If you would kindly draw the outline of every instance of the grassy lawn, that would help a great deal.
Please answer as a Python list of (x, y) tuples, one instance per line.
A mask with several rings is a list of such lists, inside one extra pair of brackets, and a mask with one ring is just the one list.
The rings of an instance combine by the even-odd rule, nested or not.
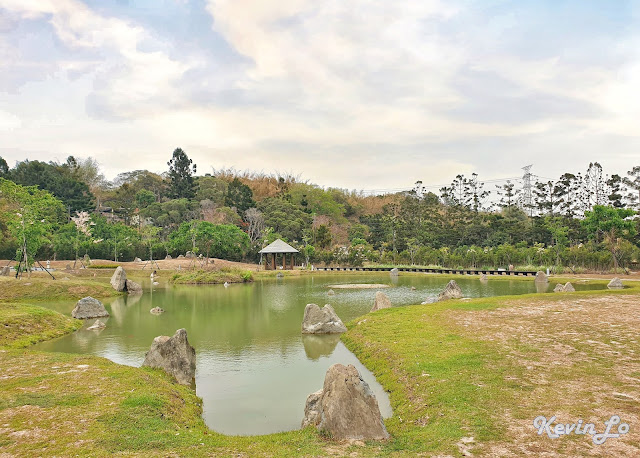
[(53, 280), (40, 274), (33, 274), (30, 279), (25, 275), (20, 281), (12, 277), (0, 277), (0, 302), (29, 301), (64, 300), (78, 300), (89, 295), (96, 298), (120, 295), (110, 285), (109, 281), (110, 277), (84, 278), (77, 278), (69, 274), (57, 273), (57, 280)]
[(17, 348), (26, 347), (35, 343), (64, 335), (81, 327), (83, 322), (42, 307), (20, 303), (0, 303), (0, 347)]
[[(519, 456), (544, 454), (570, 456), (638, 456), (640, 452), (640, 414), (638, 410), (640, 365), (637, 329), (640, 324), (640, 306), (637, 287), (618, 292), (548, 294), (489, 298), (382, 310), (349, 324), (350, 331), (342, 338), (346, 344), (375, 375), (380, 383), (389, 391), (394, 414), (386, 423), (393, 438), (384, 451), (458, 455), (465, 451), (478, 456)], [(610, 440), (601, 446), (594, 445), (588, 436), (566, 436), (553, 440), (536, 434), (531, 422), (538, 416), (558, 416), (558, 422), (571, 423), (581, 419), (595, 423), (599, 433), (604, 429), (603, 422), (615, 413), (630, 425), (631, 432), (622, 438)]]
[(214, 453), (228, 456), (238, 450), (250, 455), (259, 454), (293, 455), (299, 451), (305, 454), (319, 453), (320, 442), (310, 430), (256, 438), (224, 436), (208, 430), (200, 416), (201, 412), (200, 401), (191, 389), (174, 383), (160, 371), (118, 365), (102, 358), (53, 353), (9, 350), (0, 352), (0, 447), (4, 452), (17, 456), (70, 456), (75, 455), (108, 456), (114, 454), (149, 456), (166, 456), (173, 453), (182, 456), (205, 456)]
[(42, 276), (32, 275), (31, 279), (25, 276), (21, 281), (11, 277), (0, 277), (0, 347), (17, 348), (27, 347), (32, 344), (64, 335), (77, 329), (82, 326), (82, 322), (45, 308), (24, 302), (36, 303), (51, 300), (74, 300), (89, 296), (100, 298), (118, 295), (111, 287), (107, 280), (67, 278), (66, 280), (52, 280)]
[[(200, 401), (191, 389), (174, 384), (161, 371), (121, 366), (99, 357), (36, 352), (26, 349), (14, 349), (16, 342), (29, 342), (28, 334), (42, 332), (36, 326), (14, 327), (0, 336), (4, 350), (0, 350), (0, 449), (9, 456), (131, 455), (144, 456), (294, 456), (339, 455), (370, 456), (444, 455), (505, 456), (640, 456), (640, 384), (640, 346), (636, 335), (640, 320), (639, 287), (624, 290), (514, 296), (455, 301), (380, 310), (351, 322), (343, 341), (388, 391), (395, 414), (385, 422), (393, 439), (383, 443), (343, 444), (325, 440), (311, 429), (257, 437), (224, 436), (209, 430), (201, 418)], [(629, 434), (596, 447), (589, 436), (564, 436), (554, 440), (536, 434), (531, 422), (539, 415), (557, 415), (560, 422), (593, 421), (600, 433), (605, 420), (615, 413), (631, 426)], [(76, 320), (45, 316), (40, 307), (0, 305), (2, 324), (13, 312), (66, 333)]]
[(231, 283), (240, 283), (253, 281), (253, 276), (251, 271), (232, 268), (224, 268), (217, 270), (196, 270), (177, 272), (172, 274), (170, 278), (174, 284), (222, 284), (226, 282)]

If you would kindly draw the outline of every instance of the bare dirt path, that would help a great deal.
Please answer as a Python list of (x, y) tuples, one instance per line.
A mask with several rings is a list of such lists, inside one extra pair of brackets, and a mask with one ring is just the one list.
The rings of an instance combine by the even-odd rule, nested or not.
[[(508, 429), (512, 441), (488, 446), (483, 452), (492, 456), (519, 456), (523, 455), (550, 456), (640, 456), (640, 349), (638, 329), (640, 329), (640, 301), (638, 296), (613, 295), (569, 298), (561, 300), (513, 300), (513, 305), (490, 310), (474, 311), (449, 311), (450, 316), (456, 323), (482, 340), (498, 343), (513, 364), (507, 376), (509, 382), (519, 385), (528, 393), (504, 413), (504, 427)], [(605, 429), (604, 422), (614, 415), (620, 416), (622, 422), (630, 424), (630, 431), (619, 438), (608, 439), (603, 445), (595, 445), (589, 435), (566, 435), (554, 439), (536, 434), (533, 421), (539, 414), (548, 419), (555, 415), (558, 423), (575, 423), (579, 420), (594, 423), (598, 434)]]

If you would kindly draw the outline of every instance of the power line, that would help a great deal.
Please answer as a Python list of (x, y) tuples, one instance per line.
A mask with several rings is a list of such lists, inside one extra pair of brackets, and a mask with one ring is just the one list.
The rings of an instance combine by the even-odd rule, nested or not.
[[(378, 189), (360, 190), (359, 192), (362, 194), (367, 194), (371, 195), (380, 194), (392, 194), (400, 192), (407, 192), (412, 190), (416, 188), (393, 188), (391, 189)], [(522, 178), (518, 176), (514, 177), (500, 178), (495, 179), (485, 180), (479, 181), (484, 184), (491, 183), (495, 183), (504, 182), (510, 180), (518, 180)], [(434, 189), (439, 190), (444, 187), (450, 186), (451, 183), (444, 184), (432, 185), (421, 186), (421, 189), (425, 190), (429, 190)]]

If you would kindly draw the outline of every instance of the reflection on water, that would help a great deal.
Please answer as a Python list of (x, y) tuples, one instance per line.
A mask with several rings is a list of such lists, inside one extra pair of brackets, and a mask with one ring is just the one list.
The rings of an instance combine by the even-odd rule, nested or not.
[(321, 357), (328, 357), (333, 353), (340, 339), (340, 334), (320, 335), (313, 335), (305, 334), (301, 336), (307, 358), (316, 361)]
[(548, 282), (534, 282), (535, 284), (537, 294), (538, 293), (545, 293), (550, 291), (554, 291), (549, 289), (550, 283)]
[[(385, 283), (393, 286), (384, 290), (396, 307), (419, 303), (438, 295), (449, 279), (435, 275), (415, 275), (392, 278), (386, 273), (365, 275), (323, 275), (260, 281), (250, 284), (198, 286), (155, 286), (151, 289), (147, 281), (144, 295), (120, 297), (104, 303), (111, 315), (104, 330), (98, 331), (86, 330), (96, 320), (87, 320), (83, 329), (62, 338), (38, 344), (38, 350), (84, 353), (102, 356), (121, 364), (140, 366), (154, 338), (159, 335), (173, 335), (177, 328), (186, 328), (190, 343), (197, 349), (196, 392), (203, 400), (204, 421), (214, 430), (229, 434), (262, 434), (299, 428), (307, 395), (321, 388), (326, 370), (334, 363), (354, 364), (375, 393), (384, 416), (392, 415), (388, 397), (372, 375), (340, 341), (338, 336), (301, 336), (301, 322), (306, 304), (311, 302), (322, 305), (329, 302), (345, 322), (367, 313), (372, 306), (376, 290), (335, 290), (335, 296), (327, 297), (327, 285), (341, 283)], [(476, 278), (456, 279), (467, 297), (531, 293), (536, 291), (535, 281), (491, 280), (482, 283)], [(68, 302), (49, 306), (69, 315), (75, 304)], [(157, 306), (166, 312), (159, 315), (150, 314), (150, 309)], [(576, 285), (576, 289), (587, 289), (589, 285)], [(550, 291), (555, 285), (550, 283), (544, 285)]]

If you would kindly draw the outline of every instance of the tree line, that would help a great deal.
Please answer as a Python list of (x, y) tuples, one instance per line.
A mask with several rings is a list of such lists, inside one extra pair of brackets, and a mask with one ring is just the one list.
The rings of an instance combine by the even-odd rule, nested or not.
[(474, 174), (469, 177), (459, 175), (435, 194), (419, 181), (412, 190), (388, 195), (366, 196), (358, 192), (317, 186), (295, 177), (217, 169), (198, 176), (197, 167), (182, 149), (176, 148), (167, 163), (168, 170), (160, 175), (143, 169), (122, 173), (110, 182), (105, 179), (96, 160), (70, 157), (64, 163), (21, 160), (12, 168), (0, 157), (0, 257), (13, 259), (23, 251), (25, 234), (19, 232), (20, 199), (46, 202), (46, 216), (33, 208), (34, 224), (47, 224), (29, 249), (32, 258), (70, 259), (87, 254), (93, 258), (122, 260), (183, 255), (186, 251), (224, 259), (258, 261), (258, 250), (279, 237), (301, 250), (303, 262), (361, 265), (366, 262), (488, 268), (548, 265), (560, 268), (602, 270), (628, 266), (638, 259), (638, 206), (640, 202), (640, 166), (633, 167), (622, 175), (605, 173), (600, 163), (590, 163), (584, 172), (562, 173), (557, 180), (534, 180), (529, 190), (510, 180), (491, 189)]

